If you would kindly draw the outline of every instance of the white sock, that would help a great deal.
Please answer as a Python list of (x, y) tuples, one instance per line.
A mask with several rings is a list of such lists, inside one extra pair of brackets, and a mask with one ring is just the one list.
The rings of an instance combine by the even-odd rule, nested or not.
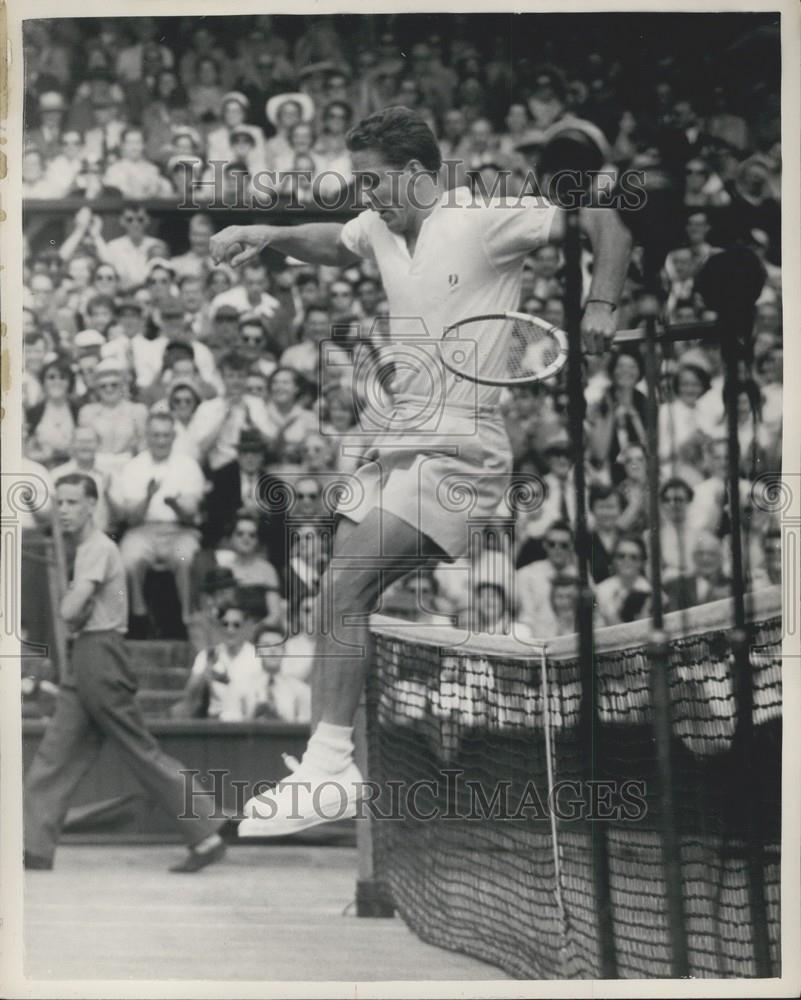
[(215, 833), (208, 836), (192, 847), (198, 853), (206, 853), (214, 849), (222, 842), (221, 837)]
[(341, 726), (320, 722), (311, 737), (304, 756), (304, 762), (309, 763), (316, 768), (332, 774), (341, 771), (352, 762), (354, 749), (353, 742), (353, 726)]

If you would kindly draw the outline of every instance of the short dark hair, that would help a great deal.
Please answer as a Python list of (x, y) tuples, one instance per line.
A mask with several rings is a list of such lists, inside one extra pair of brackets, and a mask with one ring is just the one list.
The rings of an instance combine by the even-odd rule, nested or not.
[(624, 534), (619, 537), (614, 549), (614, 554), (616, 554), (621, 545), (627, 544), (634, 545), (638, 550), (644, 563), (647, 559), (647, 550), (643, 539), (637, 535), (633, 534)]
[(90, 475), (79, 473), (70, 473), (59, 477), (56, 483), (56, 488), (63, 486), (82, 486), (84, 496), (97, 501), (99, 495), (95, 480)]
[(573, 530), (570, 524), (567, 520), (563, 520), (559, 519), (550, 524), (545, 533), (545, 536), (549, 535), (551, 532), (556, 531), (567, 533), (573, 539)]
[(591, 511), (596, 503), (613, 497), (617, 499), (622, 504), (622, 499), (616, 489), (609, 485), (601, 483), (596, 483), (591, 485), (589, 492), (588, 506)]
[(607, 370), (610, 377), (614, 376), (613, 375), (618, 361), (623, 357), (633, 361), (637, 366), (640, 379), (644, 374), (644, 363), (639, 351), (634, 348), (629, 348), (613, 352), (609, 360)]
[(353, 110), (350, 104), (344, 101), (334, 100), (326, 105), (323, 112), (323, 118), (327, 117), (328, 113), (333, 109), (340, 109), (348, 120), (351, 120), (353, 116)]
[(678, 369), (674, 377), (674, 391), (678, 391), (678, 386), (680, 375), (682, 371), (690, 372), (702, 384), (702, 392), (707, 392), (711, 384), (711, 379), (707, 370), (699, 365), (688, 362), (683, 362), (680, 358)]
[(666, 493), (670, 490), (681, 489), (684, 493), (689, 502), (694, 498), (694, 492), (692, 488), (686, 480), (677, 476), (673, 476), (666, 480), (661, 487), (659, 493), (660, 500), (664, 500)]
[(401, 169), (412, 159), (418, 159), (427, 170), (438, 171), (442, 163), (441, 153), (434, 134), (421, 115), (403, 106), (392, 106), (369, 115), (348, 132), (346, 139), (347, 148), (352, 152), (371, 149), (377, 151), (390, 166)]
[(220, 357), (218, 363), (219, 370), (227, 369), (239, 372), (247, 372), (250, 367), (250, 360), (239, 353), (235, 351), (229, 351)]
[(69, 362), (63, 355), (59, 355), (46, 363), (41, 370), (40, 379), (44, 381), (48, 372), (51, 370), (57, 370), (68, 383), (68, 392), (72, 392), (74, 387), (75, 375)]
[(112, 313), (116, 313), (116, 309), (114, 301), (110, 296), (102, 295), (97, 295), (90, 299), (86, 306), (86, 313), (89, 314), (93, 312), (97, 307), (102, 306), (109, 308)]

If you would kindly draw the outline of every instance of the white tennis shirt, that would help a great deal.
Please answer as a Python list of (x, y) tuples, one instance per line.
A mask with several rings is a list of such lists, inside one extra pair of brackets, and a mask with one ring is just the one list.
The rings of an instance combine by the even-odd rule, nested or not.
[[(431, 398), (432, 393), (444, 393), (448, 406), (496, 406), (500, 395), (500, 388), (475, 385), (445, 373), (432, 342), (441, 340), (444, 328), (468, 317), (519, 309), (524, 257), (548, 241), (557, 208), (538, 198), (475, 200), (471, 191), (464, 187), (445, 192), (432, 212), (423, 221), (414, 253), (411, 257), (404, 237), (391, 231), (376, 211), (369, 209), (347, 223), (342, 230), (342, 242), (353, 254), (374, 260), (380, 272), (390, 310), (390, 336), (396, 368), (393, 395)], [(485, 373), (504, 363), (498, 340), (500, 326), (470, 327), (470, 337), (475, 336), (478, 369)]]

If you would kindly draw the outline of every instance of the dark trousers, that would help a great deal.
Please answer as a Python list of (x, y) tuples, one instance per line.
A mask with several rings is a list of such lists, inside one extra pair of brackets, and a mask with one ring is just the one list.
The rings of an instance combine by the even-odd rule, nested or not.
[(55, 711), (24, 780), (24, 836), (26, 852), (44, 858), (52, 859), (73, 792), (100, 752), (104, 739), (112, 740), (145, 788), (164, 807), (187, 844), (191, 846), (217, 831), (225, 820), (210, 818), (214, 808), (213, 798), (200, 794), (193, 795), (191, 808), (196, 818), (181, 818), (188, 798), (180, 763), (163, 752), (153, 735), (147, 730), (135, 696), (137, 683), (119, 632), (86, 632), (75, 640), (71, 657), (71, 669), (59, 694)]

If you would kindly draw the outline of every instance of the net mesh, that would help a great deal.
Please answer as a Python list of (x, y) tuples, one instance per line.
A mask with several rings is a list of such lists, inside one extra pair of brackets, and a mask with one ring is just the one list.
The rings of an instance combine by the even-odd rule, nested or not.
[[(591, 978), (602, 974), (593, 880), (592, 815), (603, 816), (607, 834), (614, 941), (620, 977), (670, 977), (671, 943), (661, 842), (662, 828), (647, 646), (651, 627), (643, 621), (597, 631), (595, 644), (602, 754), (595, 775), (611, 792), (583, 787), (585, 753), (579, 723), (581, 687), (575, 636), (522, 653), (515, 640), (481, 638), (448, 628), (411, 626), (376, 619), (376, 664), (367, 687), (369, 770), (384, 791), (397, 781), (392, 820), (373, 821), (374, 871), (409, 926), (424, 940), (484, 959), (521, 978)], [(666, 616), (669, 648), (666, 664), (671, 712), (675, 812), (691, 976), (744, 977), (756, 975), (752, 911), (748, 905), (747, 858), (755, 849), (746, 821), (758, 809), (757, 856), (766, 888), (757, 918), (767, 922), (773, 975), (779, 975), (781, 695), (781, 618), (777, 588), (748, 597), (755, 755), (759, 770), (761, 802), (744, 802), (741, 775), (733, 756), (736, 718), (730, 600)]]
[(512, 385), (532, 381), (546, 376), (560, 357), (561, 347), (550, 326), (533, 318), (499, 314), (468, 319), (451, 328), (441, 342), (442, 357), (446, 365), (453, 371), (473, 380)]

